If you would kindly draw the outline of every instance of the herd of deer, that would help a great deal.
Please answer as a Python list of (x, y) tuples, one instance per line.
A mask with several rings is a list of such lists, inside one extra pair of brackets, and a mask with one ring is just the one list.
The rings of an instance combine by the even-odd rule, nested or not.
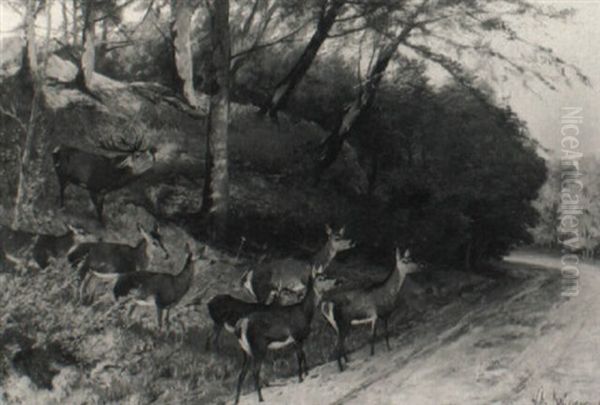
[[(317, 307), (338, 338), (334, 352), (341, 372), (348, 359), (344, 341), (353, 325), (368, 324), (371, 331), (370, 348), (373, 356), (378, 319), (383, 323), (387, 346), (389, 350), (388, 320), (396, 307), (400, 289), (407, 274), (417, 271), (419, 267), (410, 259), (408, 249), (402, 256), (396, 248), (394, 268), (383, 281), (370, 286), (343, 290), (329, 287), (332, 282), (325, 277), (327, 268), (337, 254), (354, 246), (353, 242), (344, 236), (344, 228), (334, 231), (327, 226), (327, 242), (308, 264), (287, 258), (264, 263), (242, 274), (239, 285), (255, 298), (253, 302), (245, 301), (228, 294), (215, 295), (207, 304), (209, 314), (214, 323), (214, 329), (206, 338), (206, 350), (213, 343), (215, 350), (219, 352), (219, 337), (223, 328), (235, 335), (243, 354), (243, 363), (238, 379), (235, 401), (236, 405), (248, 370), (251, 366), (259, 401), (263, 401), (260, 379), (261, 367), (268, 351), (290, 346), (294, 348), (298, 364), (298, 375), (300, 383), (309, 370), (303, 346), (310, 334), (313, 315)], [(138, 224), (137, 228), (142, 238), (135, 246), (93, 239), (83, 230), (70, 225), (63, 235), (37, 234), (13, 229), (0, 225), (0, 260), (18, 262), (29, 253), (39, 268), (47, 268), (52, 258), (66, 257), (71, 266), (79, 272), (81, 302), (89, 301), (87, 290), (92, 277), (113, 280), (113, 295), (117, 304), (122, 297), (133, 296), (135, 304), (155, 306), (159, 331), (162, 327), (164, 310), (166, 327), (169, 328), (169, 310), (180, 302), (191, 286), (196, 262), (199, 258), (186, 243), (186, 257), (182, 270), (176, 274), (152, 272), (147, 270), (156, 252), (161, 250), (166, 260), (169, 256), (157, 225), (150, 231)], [(112, 158), (83, 151), (72, 147), (60, 146), (53, 151), (54, 165), (59, 180), (60, 204), (64, 205), (64, 189), (70, 182), (88, 190), (101, 222), (105, 194), (122, 187), (152, 167), (155, 158), (153, 150), (140, 151), (138, 145), (126, 155)]]

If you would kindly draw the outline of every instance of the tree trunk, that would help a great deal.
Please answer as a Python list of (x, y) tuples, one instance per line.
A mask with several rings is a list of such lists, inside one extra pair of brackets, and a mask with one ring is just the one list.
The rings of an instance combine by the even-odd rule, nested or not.
[(69, 31), (68, 26), (69, 24), (68, 17), (67, 0), (62, 0), (61, 3), (62, 26), (63, 34), (63, 40), (64, 44), (68, 44), (69, 40)]
[(92, 81), (95, 65), (95, 26), (94, 17), (93, 0), (86, 0), (83, 4), (84, 21), (82, 42), (83, 44), (83, 52), (80, 61), (79, 69), (75, 79), (75, 83), (80, 89), (91, 90)]
[(72, 33), (71, 31), (72, 37), (72, 45), (77, 47), (79, 35), (78, 28), (79, 30), (78, 22), (79, 0), (72, 0)]
[(329, 32), (335, 22), (335, 20), (344, 4), (345, 0), (334, 0), (329, 7), (320, 17), (315, 31), (300, 57), (296, 63), (288, 73), (277, 85), (267, 105), (262, 112), (268, 112), (270, 116), (275, 118), (279, 110), (285, 107), (289, 98), (312, 64), (320, 48), (327, 38)]
[(108, 34), (109, 26), (108, 28), (109, 22), (108, 17), (105, 17), (102, 21), (102, 27), (101, 36), (96, 59), (100, 61), (103, 61), (108, 49)]
[(213, 241), (225, 239), (227, 220), (229, 195), (227, 145), (229, 110), (229, 63), (230, 57), (229, 22), (229, 0), (207, 0), (209, 10), (211, 43), (212, 53), (210, 71), (214, 77), (209, 78), (217, 87), (216, 93), (210, 95), (209, 114), (207, 121), (207, 138), (206, 167), (202, 211), (207, 217), (208, 233)]
[(171, 4), (171, 8), (173, 15), (170, 27), (171, 32), (172, 66), (173, 81), (177, 91), (191, 106), (198, 107), (198, 100), (195, 91), (193, 81), (193, 58), (190, 39), (191, 21), (195, 7), (190, 0), (172, 0)]
[(33, 220), (33, 206), (34, 198), (33, 181), (35, 173), (33, 165), (36, 128), (35, 123), (38, 113), (38, 106), (42, 94), (40, 73), (37, 58), (37, 49), (35, 37), (35, 18), (34, 14), (36, 6), (36, 0), (28, 0), (25, 14), (26, 46), (26, 62), (21, 68), (22, 77), (26, 80), (24, 83), (26, 88), (32, 91), (32, 100), (28, 123), (26, 127), (25, 138), (23, 142), (20, 142), (20, 156), (19, 175), (14, 207), (13, 227), (20, 228), (23, 223)]
[[(325, 140), (322, 145), (323, 149), (315, 170), (315, 183), (318, 183), (322, 174), (336, 159), (341, 149), (344, 142), (349, 135), (354, 125), (362, 115), (372, 104), (382, 78), (392, 57), (395, 53), (400, 43), (407, 39), (411, 31), (414, 26), (412, 22), (407, 24), (393, 42), (389, 43), (380, 51), (376, 61), (373, 65), (369, 73), (364, 87), (352, 104), (346, 108), (345, 112), (340, 121)], [(414, 22), (415, 14), (411, 20)]]

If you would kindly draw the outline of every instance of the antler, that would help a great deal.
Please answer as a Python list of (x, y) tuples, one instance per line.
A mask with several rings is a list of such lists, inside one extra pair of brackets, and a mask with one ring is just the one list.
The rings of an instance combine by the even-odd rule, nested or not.
[(108, 151), (113, 151), (130, 154), (130, 153), (147, 151), (148, 147), (144, 147), (145, 143), (145, 136), (140, 134), (135, 134), (135, 135), (132, 141), (128, 140), (122, 134), (116, 138), (111, 136), (102, 137), (98, 142), (99, 147)]

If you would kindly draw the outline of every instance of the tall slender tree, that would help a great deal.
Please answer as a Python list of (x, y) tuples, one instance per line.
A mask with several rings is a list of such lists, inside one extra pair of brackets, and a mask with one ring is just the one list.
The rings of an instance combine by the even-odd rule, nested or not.
[(209, 112), (207, 122), (206, 169), (203, 196), (202, 214), (206, 215), (209, 235), (213, 240), (219, 240), (224, 238), (226, 234), (229, 197), (229, 180), (227, 147), (229, 110), (229, 78), (230, 50), (229, 27), (229, 0), (207, 0), (210, 25), (211, 57), (208, 80), (212, 81), (209, 88), (216, 90), (210, 95)]
[[(19, 124), (24, 136), (23, 140), (19, 144), (20, 159), (18, 180), (14, 208), (13, 227), (20, 228), (23, 223), (33, 220), (33, 205), (35, 197), (33, 182), (36, 175), (35, 149), (36, 143), (36, 135), (40, 128), (36, 125), (41, 107), (43, 103), (42, 73), (38, 62), (37, 51), (37, 45), (35, 35), (35, 17), (38, 10), (38, 2), (34, 0), (27, 0), (24, 21), (26, 41), (23, 64), (20, 73), (26, 90), (25, 94), (31, 94), (31, 102), (28, 119), (26, 123), (20, 120), (15, 112), (12, 116)], [(46, 2), (47, 24), (47, 42), (49, 38), (49, 32), (51, 24), (49, 8), (50, 4)]]

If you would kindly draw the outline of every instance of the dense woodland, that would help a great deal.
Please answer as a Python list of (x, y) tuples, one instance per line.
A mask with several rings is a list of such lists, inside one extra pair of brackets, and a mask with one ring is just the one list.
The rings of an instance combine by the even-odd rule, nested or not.
[[(531, 43), (526, 50), (550, 66), (548, 71), (495, 49), (486, 36), (496, 35), (519, 48), (528, 43), (485, 3), (456, 1), (419, 2), (269, 1), (239, 1), (212, 9), (194, 2), (124, 1), (65, 2), (11, 2), (23, 15), (42, 16), (47, 5), (60, 8), (62, 18), (60, 31), (48, 32), (48, 38), (29, 38), (19, 72), (20, 84), (5, 79), (6, 95), (21, 93), (18, 101), (6, 99), (3, 107), (5, 143), (12, 133), (22, 142), (6, 150), (6, 159), (14, 159), (21, 146), (22, 175), (18, 188), (14, 182), (4, 185), (6, 211), (25, 212), (49, 189), (46, 184), (28, 187), (28, 175), (36, 179), (34, 167), (61, 138), (49, 115), (62, 114), (45, 108), (43, 90), (46, 86), (76, 88), (102, 105), (102, 95), (93, 95), (93, 71), (120, 81), (160, 83), (172, 92), (175, 108), (196, 117), (197, 134), (206, 131), (205, 156), (194, 156), (206, 165), (196, 180), (204, 180), (202, 203), (195, 219), (214, 240), (226, 238), (228, 225), (243, 219), (229, 213), (229, 169), (232, 157), (227, 148), (228, 102), (257, 106), (257, 116), (266, 115), (276, 121), (279, 111), (294, 119), (314, 122), (330, 134), (307, 152), (313, 154), (304, 175), (306, 186), (327, 188), (319, 182), (345, 145), (353, 149), (364, 180), (353, 185), (352, 208), (334, 220), (347, 224), (366, 249), (388, 248), (395, 243), (411, 244), (423, 260), (470, 265), (505, 253), (510, 246), (529, 241), (528, 228), (533, 226), (537, 215), (530, 205), (545, 179), (545, 167), (526, 128), (509, 107), (498, 105), (491, 86), (474, 76), (460, 61), (475, 53), (505, 67), (504, 75), (551, 87), (555, 75), (586, 80), (582, 73), (543, 47)], [(70, 83), (44, 80), (49, 55), (57, 55), (77, 66), (77, 73)], [(507, 20), (531, 13), (534, 20), (569, 17), (567, 12), (507, 1)], [(158, 142), (147, 131), (159, 132), (168, 124), (146, 120), (147, 107), (124, 119), (129, 131), (146, 137), (145, 142)], [(426, 64), (437, 64), (446, 70), (450, 78), (448, 85), (433, 85), (427, 76)], [(474, 32), (479, 39), (462, 43), (450, 39), (449, 33)], [(79, 122), (77, 133), (104, 132), (90, 122)], [(41, 173), (44, 183), (53, 183), (52, 173)], [(140, 17), (131, 21), (124, 16), (133, 11)], [(277, 168), (273, 176), (295, 168)], [(13, 86), (27, 86), (29, 94)], [(114, 117), (92, 118), (111, 122)], [(29, 152), (37, 148), (41, 157)], [(10, 203), (19, 194), (16, 206)]]
[[(589, 82), (585, 74), (546, 47), (528, 41), (514, 27), (520, 22), (542, 26), (547, 19), (567, 20), (572, 12), (518, 0), (207, 0), (8, 0), (7, 5), (23, 16), (23, 40), (5, 40), (0, 79), (0, 217), (3, 225), (31, 232), (58, 233), (74, 222), (101, 239), (116, 239), (134, 245), (139, 224), (162, 223), (170, 250), (189, 252), (182, 241), (200, 240), (225, 253), (206, 255), (226, 275), (212, 275), (211, 285), (192, 289), (201, 295), (233, 285), (238, 278), (224, 270), (238, 265), (240, 257), (253, 265), (271, 257), (305, 257), (321, 245), (325, 223), (344, 228), (357, 247), (342, 255), (334, 269), (352, 263), (359, 277), (372, 277), (364, 264), (391, 267), (393, 247), (410, 248), (413, 258), (434, 271), (455, 270), (456, 277), (488, 269), (488, 263), (527, 243), (557, 247), (557, 167), (543, 159), (544, 149), (531, 136), (526, 125), (494, 92), (496, 82), (516, 79), (528, 87), (553, 87), (570, 81)], [(59, 166), (68, 164), (60, 156), (69, 146), (106, 157), (152, 155), (152, 166), (133, 167), (133, 180), (87, 193), (74, 181), (64, 191)], [(202, 393), (208, 401), (229, 390), (235, 355), (226, 352), (226, 363), (211, 358), (201, 377), (191, 365), (183, 376), (163, 367), (142, 381), (132, 373), (129, 387), (94, 394), (103, 400), (118, 401), (141, 391), (148, 402), (162, 395), (159, 388), (146, 389), (154, 380), (175, 380), (200, 396), (197, 378), (225, 382)], [(585, 162), (590, 186), (583, 191), (589, 202), (584, 224), (591, 255), (600, 243), (598, 193), (598, 161)], [(46, 337), (59, 330), (57, 339), (63, 339), (66, 318), (50, 326), (25, 311), (16, 316)], [(159, 263), (176, 271), (197, 256), (181, 253)], [(69, 311), (77, 311), (66, 289), (51, 291), (47, 302), (65, 301)], [(172, 355), (165, 343), (143, 362), (161, 362)], [(66, 287), (75, 275), (65, 272), (46, 275)], [(183, 344), (194, 345), (204, 328), (181, 336)], [(486, 61), (487, 72), (473, 71), (471, 61)], [(92, 335), (92, 324), (77, 333), (82, 340)], [(16, 292), (26, 287), (17, 279), (10, 279)], [(119, 345), (135, 338), (123, 331)], [(184, 351), (175, 354), (173, 362), (186, 358)], [(43, 282), (35, 281), (32, 288), (43, 290)], [(89, 307), (76, 321), (91, 316)], [(432, 66), (445, 72), (432, 75)]]

